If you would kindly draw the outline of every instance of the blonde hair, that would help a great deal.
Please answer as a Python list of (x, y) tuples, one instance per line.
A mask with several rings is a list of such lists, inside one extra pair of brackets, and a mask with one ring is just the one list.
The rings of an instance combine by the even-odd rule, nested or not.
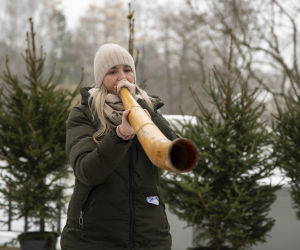
[[(104, 84), (103, 83), (100, 87), (96, 87), (96, 90), (90, 95), (88, 103), (89, 103), (89, 107), (93, 118), (93, 122), (96, 124), (100, 124), (97, 131), (93, 136), (93, 140), (97, 143), (101, 141), (99, 138), (104, 135), (110, 132), (110, 130), (116, 127), (116, 125), (114, 124), (105, 117), (104, 108), (105, 100), (108, 93), (108, 91)], [(139, 94), (145, 101), (149, 107), (153, 110), (153, 106), (152, 102), (153, 98), (148, 96), (148, 94), (137, 85), (136, 86), (136, 94)]]

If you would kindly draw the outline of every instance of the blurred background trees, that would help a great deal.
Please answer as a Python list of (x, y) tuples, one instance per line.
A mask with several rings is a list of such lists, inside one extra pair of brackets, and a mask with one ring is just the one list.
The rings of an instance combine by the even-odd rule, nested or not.
[[(299, 35), (297, 25), (299, 21), (300, 3), (296, 1), (268, 0), (263, 2), (256, 0), (252, 1), (244, 0), (189, 0), (167, 1), (154, 1), (150, 3), (142, 1), (131, 0), (132, 8), (136, 11), (135, 34), (135, 46), (140, 52), (137, 77), (140, 82), (147, 78), (147, 91), (151, 94), (159, 94), (165, 102), (164, 113), (173, 114), (179, 114), (180, 104), (185, 114), (192, 114), (196, 107), (189, 95), (188, 87), (192, 87), (205, 103), (207, 98), (200, 83), (207, 82), (209, 72), (213, 65), (224, 67), (228, 59), (229, 37), (229, 28), (233, 30), (233, 44), (237, 49), (234, 53), (232, 64), (232, 70), (241, 69), (241, 81), (248, 79), (250, 86), (256, 86), (260, 81), (263, 88), (282, 96), (286, 94), (291, 86), (287, 71), (299, 89), (300, 83), (300, 71), (297, 56), (299, 48)], [(126, 16), (128, 12), (127, 2), (123, 0), (103, 1), (91, 1), (89, 6), (82, 15), (78, 17), (79, 22), (73, 28), (68, 28), (66, 24), (67, 20), (59, 0), (42, 1), (32, 0), (17, 1), (13, 0), (1, 0), (0, 68), (3, 69), (5, 64), (4, 59), (7, 53), (11, 59), (11, 69), (18, 73), (23, 70), (16, 56), (20, 54), (24, 47), (24, 32), (27, 24), (26, 20), (30, 16), (35, 17), (37, 33), (37, 45), (43, 37), (45, 50), (50, 58), (49, 65), (54, 61), (64, 69), (62, 83), (72, 86), (80, 76), (82, 65), (85, 69), (85, 82), (88, 86), (94, 83), (93, 70), (93, 57), (98, 48), (104, 43), (115, 42), (127, 48), (128, 30)], [(270, 120), (270, 111), (276, 111), (272, 96), (265, 91), (259, 98), (265, 98), (267, 109), (263, 117)]]
[[(292, 79), (299, 90), (300, 85), (298, 56), (299, 54), (299, 34), (297, 26), (299, 19), (300, 3), (295, 1), (280, 1), (275, 0), (259, 1), (233, 0), (226, 1), (220, 0), (204, 0), (202, 1), (191, 0), (187, 1), (193, 14), (193, 19), (197, 21), (198, 25), (205, 27), (206, 36), (210, 42), (211, 49), (215, 52), (222, 63), (226, 62), (226, 54), (224, 50), (228, 49), (228, 37), (231, 28), (233, 31), (233, 43), (236, 48), (234, 66), (242, 70), (242, 78), (250, 77), (253, 86), (262, 83), (263, 88), (280, 96), (284, 96), (292, 89), (291, 81)], [(270, 95), (266, 100), (267, 108), (264, 117), (270, 120), (270, 112), (276, 112), (275, 105)]]

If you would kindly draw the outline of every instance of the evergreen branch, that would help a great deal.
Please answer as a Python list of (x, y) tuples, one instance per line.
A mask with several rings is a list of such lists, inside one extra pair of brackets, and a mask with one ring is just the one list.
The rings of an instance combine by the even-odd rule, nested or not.
[[(45, 89), (48, 88), (49, 85), (52, 80), (53, 77), (55, 72), (56, 64), (57, 63), (54, 63), (52, 68), (52, 72), (45, 85)], [(62, 73), (62, 68), (61, 70), (61, 74), (60, 72), (59, 78), (59, 80)]]
[(38, 76), (39, 77), (41, 76), (43, 71), (44, 63), (46, 59), (46, 54), (47, 53), (43, 54), (43, 48), (44, 47), (40, 46), (40, 53), (41, 57), (36, 61), (39, 63), (37, 68)]
[(34, 36), (35, 36), (33, 25), (32, 18), (29, 18), (30, 23), (31, 37), (32, 50), (33, 60), (31, 61), (36, 62), (36, 58), (35, 47), (35, 40)]
[[(30, 23), (30, 27), (31, 33), (30, 31), (31, 37), (31, 45), (32, 51), (30, 49), (30, 40), (28, 37), (28, 52), (30, 55), (30, 59), (33, 55), (33, 60), (32, 58), (29, 64), (31, 67), (33, 72), (32, 73), (35, 88), (34, 89), (34, 93), (36, 94), (38, 86), (38, 77), (36, 65), (36, 54), (35, 39), (35, 35), (33, 25), (32, 18), (29, 18)], [(31, 55), (32, 52), (32, 56)]]
[(197, 193), (199, 197), (202, 204), (208, 212), (212, 212), (211, 211), (206, 205), (203, 199), (201, 191), (199, 190)]
[[(230, 212), (229, 210), (228, 214), (221, 220), (224, 221), (229, 217), (232, 212), (234, 208), (235, 207), (231, 207)], [(241, 192), (237, 193), (239, 194), (236, 201), (237, 203), (239, 201), (242, 193)]]
[(219, 88), (221, 89), (223, 93), (226, 93), (226, 84), (219, 72), (215, 65), (214, 66), (213, 73)]
[[(25, 56), (22, 54), (21, 53), (22, 56), (26, 62), (27, 71), (30, 72), (29, 64), (30, 66), (30, 64), (33, 60), (30, 46), (30, 41), (29, 34), (30, 33), (26, 32), (27, 50), (26, 48), (25, 53), (26, 55)], [(31, 24), (31, 21), (30, 22)]]
[(250, 237), (250, 235), (248, 235), (245, 240), (240, 246), (239, 248), (243, 248), (247, 243)]

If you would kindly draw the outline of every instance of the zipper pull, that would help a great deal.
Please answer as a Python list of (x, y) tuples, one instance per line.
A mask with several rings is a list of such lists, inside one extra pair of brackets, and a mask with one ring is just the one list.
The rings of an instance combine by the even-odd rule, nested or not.
[(82, 211), (80, 211), (79, 224), (81, 227), (83, 224), (83, 218), (84, 212)]

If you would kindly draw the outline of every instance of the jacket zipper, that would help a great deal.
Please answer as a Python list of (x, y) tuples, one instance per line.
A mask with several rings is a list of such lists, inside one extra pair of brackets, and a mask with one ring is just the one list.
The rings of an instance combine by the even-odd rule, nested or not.
[(79, 218), (78, 228), (79, 230), (82, 226), (84, 222), (83, 218), (86, 211), (92, 199), (93, 194), (95, 190), (98, 186), (99, 185), (95, 186), (94, 186), (89, 193), (88, 196), (87, 196), (82, 204), (80, 213)]
[(133, 233), (134, 217), (133, 199), (133, 187), (134, 183), (133, 178), (132, 166), (131, 157), (131, 153), (130, 149), (128, 150), (129, 154), (129, 174), (130, 182), (129, 193), (129, 197), (130, 215), (130, 228), (129, 232), (130, 232), (129, 236), (130, 240), (130, 250), (134, 250), (133, 240), (133, 236), (134, 232)]

